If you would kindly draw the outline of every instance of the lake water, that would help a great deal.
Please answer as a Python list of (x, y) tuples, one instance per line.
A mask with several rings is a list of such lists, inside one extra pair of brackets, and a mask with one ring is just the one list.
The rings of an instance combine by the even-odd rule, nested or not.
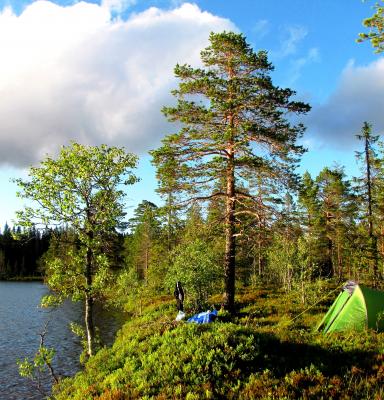
[[(79, 341), (69, 329), (68, 324), (72, 321), (80, 323), (82, 319), (82, 307), (80, 303), (74, 304), (69, 301), (59, 308), (54, 310), (39, 309), (40, 298), (49, 292), (46, 286), (38, 282), (0, 282), (0, 400), (35, 400), (44, 398), (33, 386), (28, 379), (20, 377), (16, 363), (16, 359), (32, 358), (39, 346), (40, 340), (39, 333), (43, 331), (45, 325), (48, 321), (48, 326), (45, 341), (45, 346), (55, 348), (56, 352), (54, 363), (55, 372), (59, 375), (70, 375), (76, 372), (80, 367), (78, 362), (81, 349)], [(99, 326), (102, 339), (109, 345), (122, 322), (101, 309), (97, 311), (95, 319)]]

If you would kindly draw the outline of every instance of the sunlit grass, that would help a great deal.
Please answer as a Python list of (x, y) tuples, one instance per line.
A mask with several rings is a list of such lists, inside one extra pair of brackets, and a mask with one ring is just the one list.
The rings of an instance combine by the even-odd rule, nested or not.
[[(145, 305), (142, 316), (132, 319), (123, 326), (114, 345), (103, 349), (87, 363), (85, 370), (73, 378), (64, 380), (56, 388), (55, 394), (57, 399), (185, 399), (223, 398), (234, 399), (294, 399), (299, 398), (378, 399), (383, 395), (384, 365), (384, 334), (371, 331), (366, 332), (326, 335), (313, 331), (326, 309), (333, 302), (333, 297), (315, 296), (306, 303), (302, 303), (298, 292), (285, 293), (281, 290), (270, 288), (242, 288), (236, 295), (238, 314), (232, 319), (225, 313), (219, 313), (218, 321), (204, 326), (197, 326), (181, 322), (175, 322), (176, 310), (171, 297), (158, 298)], [(211, 304), (220, 305), (220, 294), (211, 298)], [(329, 293), (333, 292), (337, 285), (331, 284), (324, 287)], [(308, 288), (308, 292), (315, 292), (317, 288)]]

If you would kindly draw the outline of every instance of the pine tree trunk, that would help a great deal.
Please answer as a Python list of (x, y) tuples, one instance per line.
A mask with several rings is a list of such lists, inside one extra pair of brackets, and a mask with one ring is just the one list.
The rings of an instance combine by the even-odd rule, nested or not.
[(339, 240), (338, 239), (337, 250), (338, 270), (338, 281), (340, 282), (342, 281), (343, 273), (343, 260), (342, 256), (341, 247)]
[(168, 257), (170, 257), (170, 253), (172, 249), (172, 231), (173, 233), (172, 224), (172, 213), (173, 201), (172, 194), (168, 192), (167, 205), (167, 241)]
[(225, 308), (234, 314), (235, 281), (235, 218), (234, 214), (235, 208), (235, 185), (233, 155), (234, 154), (230, 153), (230, 158), (228, 162), (227, 173), (226, 204), (225, 227), (225, 247), (224, 270), (224, 296)]
[(260, 277), (263, 275), (263, 266), (262, 249), (262, 243), (260, 235), (260, 233), (259, 232), (258, 247), (258, 273)]
[(148, 278), (149, 262), (149, 243), (146, 243), (145, 252), (145, 265), (144, 278), (146, 284), (148, 282)]
[(333, 256), (333, 241), (329, 238), (328, 237), (327, 244), (327, 256), (325, 268), (326, 270), (326, 276), (330, 278), (332, 278), (334, 275)]

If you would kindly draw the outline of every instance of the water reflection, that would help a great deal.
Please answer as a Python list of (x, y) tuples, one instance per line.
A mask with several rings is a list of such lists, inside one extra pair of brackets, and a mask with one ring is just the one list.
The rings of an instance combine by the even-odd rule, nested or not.
[[(16, 360), (28, 357), (33, 357), (39, 345), (40, 339), (39, 333), (43, 331), (45, 325), (48, 321), (47, 333), (45, 343), (47, 347), (54, 347), (57, 352), (54, 365), (56, 373), (60, 375), (71, 375), (79, 369), (79, 355), (81, 351), (81, 346), (79, 341), (70, 331), (68, 327), (70, 321), (81, 323), (82, 319), (82, 307), (80, 303), (75, 304), (69, 301), (65, 302), (61, 307), (55, 310), (44, 310), (38, 307), (41, 297), (48, 293), (46, 286), (38, 282), (0, 282), (0, 400), (32, 400), (44, 398), (31, 385), (28, 380), (19, 376)], [(110, 314), (98, 307), (95, 318), (96, 323), (100, 324), (100, 333), (105, 343), (110, 344), (121, 322)]]

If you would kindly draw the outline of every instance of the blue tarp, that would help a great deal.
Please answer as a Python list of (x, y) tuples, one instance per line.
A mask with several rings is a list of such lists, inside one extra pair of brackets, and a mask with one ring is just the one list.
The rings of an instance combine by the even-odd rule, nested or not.
[(214, 321), (216, 318), (218, 313), (217, 310), (212, 310), (214, 311), (208, 311), (193, 315), (192, 317), (187, 320), (187, 322), (191, 322), (199, 324), (209, 323)]

